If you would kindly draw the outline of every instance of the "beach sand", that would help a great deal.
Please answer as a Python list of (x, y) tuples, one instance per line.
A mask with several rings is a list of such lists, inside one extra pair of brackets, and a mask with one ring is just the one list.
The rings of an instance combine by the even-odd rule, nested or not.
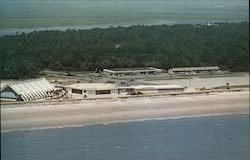
[(52, 105), (46, 104), (38, 105), (34, 104), (20, 107), (19, 106), (5, 107), (1, 107), (1, 131), (8, 131), (26, 129), (57, 127), (63, 126), (96, 124), (100, 123), (103, 124), (113, 122), (147, 119), (162, 118), (172, 118), (182, 116), (212, 115), (225, 114), (233, 114), (244, 113), (249, 114), (249, 91), (243, 91), (241, 92), (228, 92), (199, 95), (181, 96), (170, 96), (148, 97), (134, 98), (111, 100), (100, 100), (84, 102), (82, 101), (75, 103), (65, 102), (65, 104)]

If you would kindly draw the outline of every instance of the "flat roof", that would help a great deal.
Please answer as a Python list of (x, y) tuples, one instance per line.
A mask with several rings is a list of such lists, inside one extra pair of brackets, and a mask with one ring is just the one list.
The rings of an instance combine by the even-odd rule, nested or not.
[(185, 88), (179, 85), (137, 85), (135, 86), (122, 87), (125, 89), (127, 88), (142, 89), (176, 89), (174, 88), (178, 89), (182, 89)]
[(111, 83), (77, 83), (75, 84), (67, 85), (66, 88), (78, 89), (83, 90), (104, 90), (117, 89), (116, 85)]
[(147, 71), (145, 72), (150, 71), (159, 71), (157, 72), (162, 71), (162, 69), (151, 67), (145, 67), (143, 68), (117, 68), (107, 69), (103, 69), (103, 71), (110, 72), (140, 72)]
[(217, 69), (221, 69), (217, 66), (205, 66), (203, 67), (188, 67), (174, 68), (173, 68), (169, 70), (178, 71), (193, 70), (204, 70)]

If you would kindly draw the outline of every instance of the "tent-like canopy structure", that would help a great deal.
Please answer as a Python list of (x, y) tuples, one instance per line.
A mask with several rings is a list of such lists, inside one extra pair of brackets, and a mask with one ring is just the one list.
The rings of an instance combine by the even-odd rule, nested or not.
[(37, 78), (39, 79), (34, 79), (22, 81), (19, 81), (8, 84), (6, 84), (2, 87), (1, 85), (1, 98), (6, 98), (20, 100), (26, 101), (33, 100), (42, 99), (50, 96), (51, 93), (56, 90), (54, 86), (44, 78)]

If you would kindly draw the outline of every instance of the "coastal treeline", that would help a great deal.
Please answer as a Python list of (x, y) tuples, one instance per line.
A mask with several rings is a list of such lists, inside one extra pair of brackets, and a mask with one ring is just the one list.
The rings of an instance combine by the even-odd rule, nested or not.
[(104, 68), (139, 67), (153, 66), (165, 69), (178, 67), (217, 65), (226, 70), (235, 71), (248, 71), (249, 67), (249, 22), (244, 22), (240, 23), (220, 23), (213, 25), (177, 25), (169, 26), (165, 25), (120, 27), (112, 27), (105, 29), (78, 30), (54, 31), (40, 31), (27, 34), (22, 33), (14, 36), (4, 36), (0, 38), (0, 52), (1, 78), (14, 78), (35, 77), (39, 71), (46, 69), (69, 71), (98, 71)]

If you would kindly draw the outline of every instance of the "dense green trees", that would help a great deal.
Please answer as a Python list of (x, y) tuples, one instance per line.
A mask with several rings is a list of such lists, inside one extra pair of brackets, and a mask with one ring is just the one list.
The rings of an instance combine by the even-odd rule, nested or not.
[(72, 71), (95, 70), (104, 68), (125, 67), (136, 67), (153, 66), (166, 69), (174, 67), (217, 65), (223, 68), (233, 71), (247, 71), (249, 67), (249, 49), (248, 45), (249, 41), (249, 22), (243, 22), (241, 23), (222, 23), (210, 26), (204, 25), (177, 25), (169, 26), (165, 25), (155, 26), (132, 26), (126, 28), (122, 27), (103, 29), (80, 30), (54, 31), (42, 31), (12, 36), (5, 36), (0, 38), (0, 52), (1, 74), (2, 78), (13, 78), (34, 77), (40, 70), (47, 69)]

